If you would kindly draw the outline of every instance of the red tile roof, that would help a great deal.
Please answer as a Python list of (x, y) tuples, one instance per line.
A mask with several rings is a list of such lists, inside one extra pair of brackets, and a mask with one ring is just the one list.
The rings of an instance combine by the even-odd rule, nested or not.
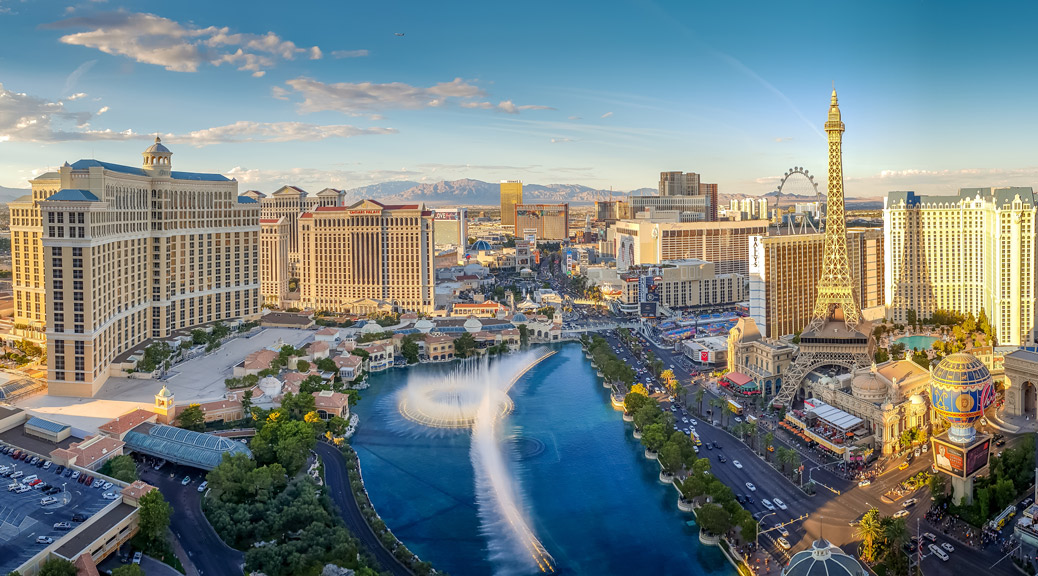
[(158, 418), (154, 412), (141, 409), (137, 409), (99, 426), (98, 431), (109, 435), (120, 436), (135, 427), (147, 421)]

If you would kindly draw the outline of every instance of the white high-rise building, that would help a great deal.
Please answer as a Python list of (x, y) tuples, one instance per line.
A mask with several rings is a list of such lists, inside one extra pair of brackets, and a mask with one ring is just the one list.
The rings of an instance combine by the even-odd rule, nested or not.
[(928, 318), (938, 309), (978, 315), (983, 310), (989, 319), (999, 345), (1018, 346), (1032, 342), (1035, 322), (1035, 242), (1036, 205), (1033, 190), (1027, 187), (961, 189), (957, 195), (939, 196), (921, 196), (911, 192), (889, 192), (884, 204), (885, 296), (888, 317), (897, 322), (906, 322), (909, 310), (914, 310), (920, 320)]

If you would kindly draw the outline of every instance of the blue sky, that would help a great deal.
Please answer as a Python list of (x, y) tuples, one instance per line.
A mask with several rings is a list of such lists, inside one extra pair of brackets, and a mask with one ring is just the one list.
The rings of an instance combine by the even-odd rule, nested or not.
[(387, 180), (434, 181), (467, 177), (490, 181), (519, 178), (532, 183), (576, 183), (622, 191), (656, 184), (660, 170), (695, 170), (724, 193), (760, 194), (773, 190), (785, 169), (800, 165), (824, 177), (827, 150), (822, 132), (831, 86), (835, 82), (845, 123), (845, 171), (849, 196), (876, 196), (897, 188), (937, 193), (964, 186), (1033, 185), (1038, 168), (1032, 136), (1038, 127), (1033, 97), (1038, 87), (1038, 43), (1030, 27), (1038, 12), (1034, 3), (900, 2), (691, 2), (687, 1), (369, 2), (205, 2), (134, 3), (115, 0), (72, 3), (0, 0), (0, 185), (22, 187), (36, 172), (87, 156), (135, 166), (155, 133), (174, 151), (175, 169), (226, 173), (248, 187), (268, 191), (289, 183), (315, 191), (325, 187), (350, 188)]

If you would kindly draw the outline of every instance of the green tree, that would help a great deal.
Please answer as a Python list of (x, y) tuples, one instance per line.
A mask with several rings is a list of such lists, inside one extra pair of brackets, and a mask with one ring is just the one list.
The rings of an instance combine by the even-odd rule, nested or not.
[(938, 507), (949, 500), (949, 496), (946, 493), (946, 481), (943, 474), (933, 474), (928, 479), (927, 483), (931, 496)]
[(244, 418), (248, 418), (251, 412), (253, 392), (250, 388), (242, 393), (242, 406)]
[(874, 562), (878, 559), (878, 554), (883, 537), (883, 529), (878, 509), (872, 508), (866, 512), (856, 526), (856, 537), (860, 539), (859, 555), (863, 561), (870, 563)]
[(916, 326), (918, 319), (917, 312), (913, 309), (906, 310), (906, 322), (910, 325)]
[(333, 359), (331, 358), (323, 358), (316, 361), (316, 365), (318, 369), (322, 372), (336, 372), (338, 369)]
[(304, 373), (310, 371), (310, 363), (305, 360), (298, 360), (296, 367), (296, 371)]
[(173, 510), (171, 505), (167, 502), (158, 490), (152, 490), (139, 499), (139, 525), (140, 533), (145, 540), (152, 542), (157, 542), (164, 539), (168, 528)]
[(116, 568), (111, 572), (111, 576), (145, 576), (139, 565), (131, 564), (127, 564)]
[(766, 453), (770, 452), (769, 447), (773, 446), (774, 439), (774, 435), (771, 431), (765, 434), (764, 442), (764, 446)]
[(281, 415), (278, 410), (269, 415), (267, 420), (251, 442), (251, 447), (257, 461), (262, 465), (278, 463), (291, 475), (295, 475), (303, 466), (316, 442), (315, 434), (312, 425), (300, 420), (291, 420)]
[(723, 534), (731, 528), (731, 515), (722, 506), (712, 503), (708, 503), (696, 510), (696, 519), (702, 529), (710, 534), (718, 535)]
[(890, 357), (888, 350), (881, 347), (876, 350), (874, 357), (875, 364), (881, 364), (888, 361)]
[(905, 355), (905, 345), (902, 343), (895, 343), (890, 346), (889, 351), (889, 355), (891, 359), (896, 360), (902, 360)]
[(76, 576), (77, 572), (74, 563), (58, 558), (51, 557), (43, 564), (38, 576)]
[(930, 363), (930, 359), (925, 351), (915, 351), (912, 356), (912, 361), (925, 369), (929, 367)]
[(641, 441), (645, 448), (651, 452), (658, 452), (662, 447), (665, 441), (665, 430), (662, 423), (656, 422), (647, 426), (643, 429)]
[(703, 400), (705, 396), (705, 390), (701, 388), (697, 390), (694, 398), (697, 406), (697, 412), (701, 418), (703, 413), (702, 410), (702, 406)]
[(100, 471), (103, 474), (127, 483), (131, 483), (137, 480), (137, 476), (136, 465), (131, 456), (127, 455), (121, 455), (110, 459), (105, 462)]
[(667, 441), (659, 451), (659, 461), (663, 468), (669, 473), (674, 474), (681, 468), (684, 462), (680, 446), (673, 442)]
[(176, 418), (178, 425), (182, 428), (202, 432), (205, 427), (205, 416), (198, 403), (191, 404), (180, 413)]
[(471, 333), (466, 332), (454, 340), (455, 356), (459, 358), (466, 358), (475, 353), (477, 345), (475, 339)]
[(409, 334), (404, 337), (401, 347), (401, 354), (406, 360), (408, 364), (415, 364), (419, 362), (420, 349), (415, 335)]
[(908, 575), (908, 559), (903, 549), (904, 545), (909, 542), (910, 536), (904, 518), (891, 518), (885, 523), (883, 531), (885, 542), (884, 562), (890, 575)]
[(529, 342), (529, 330), (525, 324), (519, 324), (518, 328), (520, 335), (520, 342), (522, 347), (528, 346)]

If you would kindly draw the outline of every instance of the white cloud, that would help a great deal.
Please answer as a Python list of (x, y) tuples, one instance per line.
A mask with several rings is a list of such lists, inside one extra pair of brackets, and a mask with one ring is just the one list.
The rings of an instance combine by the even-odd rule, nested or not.
[(608, 118), (614, 115), (612, 111), (609, 112), (607, 112), (601, 115), (601, 118)]
[(87, 94), (85, 93), (75, 93), (65, 98), (65, 101), (70, 101), (68, 102), (74, 101), (87, 96)]
[(62, 43), (93, 48), (109, 54), (127, 57), (141, 63), (163, 66), (169, 71), (194, 72), (205, 63), (216, 66), (226, 63), (238, 66), (239, 70), (252, 72), (254, 76), (262, 76), (266, 69), (273, 67), (278, 60), (292, 60), (299, 55), (318, 60), (322, 55), (319, 47), (304, 48), (271, 32), (264, 34), (231, 33), (230, 28), (213, 26), (202, 28), (182, 24), (170, 19), (151, 14), (119, 11), (66, 19), (44, 26), (53, 29), (75, 28), (84, 30), (60, 37)]
[(791, 137), (776, 137), (775, 139), (774, 137), (774, 142), (779, 143), (788, 142), (793, 140), (793, 138)]
[(331, 54), (333, 58), (338, 59), (352, 58), (365, 57), (369, 55), (369, 51), (366, 49), (359, 49), (357, 50), (341, 50), (333, 51)]
[(194, 131), (181, 136), (171, 136), (172, 141), (187, 141), (196, 146), (227, 143), (256, 142), (318, 141), (330, 138), (347, 138), (357, 136), (395, 134), (395, 129), (378, 127), (364, 128), (347, 125), (320, 125), (297, 122), (285, 122), (269, 123), (241, 121), (229, 125)]
[(574, 115), (575, 116), (569, 116), (568, 119), (572, 121), (575, 121), (582, 120), (582, 117)]
[(517, 106), (510, 100), (500, 102), (497, 106), (498, 110), (511, 114), (518, 114), (522, 111), (533, 110), (555, 110), (551, 107), (538, 105), (525, 105)]
[(111, 109), (107, 106), (103, 106), (103, 107), (99, 109), (97, 113), (94, 115), (95, 117), (100, 116), (105, 113)]
[(357, 171), (336, 169), (295, 168), (284, 170), (252, 168), (236, 166), (223, 173), (228, 177), (235, 178), (238, 182), (251, 188), (261, 188), (272, 191), (283, 185), (292, 184), (306, 188), (322, 189), (326, 187), (333, 187), (343, 189), (390, 181), (411, 180), (420, 180), (424, 175), (420, 172), (406, 169)]
[[(460, 78), (428, 87), (414, 86), (399, 82), (379, 84), (369, 82), (328, 84), (301, 76), (285, 83), (304, 99), (299, 105), (299, 112), (310, 113), (325, 111), (336, 111), (355, 116), (366, 115), (385, 109), (417, 109), (442, 106), (453, 99), (470, 100), (484, 95), (482, 90)], [(285, 95), (284, 91), (275, 95)]]
[(63, 93), (67, 93), (73, 90), (79, 79), (97, 63), (96, 59), (92, 60), (89, 60), (80, 65), (71, 73), (67, 76), (64, 88)]
[(489, 102), (479, 102), (471, 101), (469, 102), (461, 102), (460, 106), (464, 108), (475, 109), (493, 109), (494, 105)]
[(549, 142), (554, 144), (561, 143), (569, 143), (577, 141), (571, 138), (551, 138)]

